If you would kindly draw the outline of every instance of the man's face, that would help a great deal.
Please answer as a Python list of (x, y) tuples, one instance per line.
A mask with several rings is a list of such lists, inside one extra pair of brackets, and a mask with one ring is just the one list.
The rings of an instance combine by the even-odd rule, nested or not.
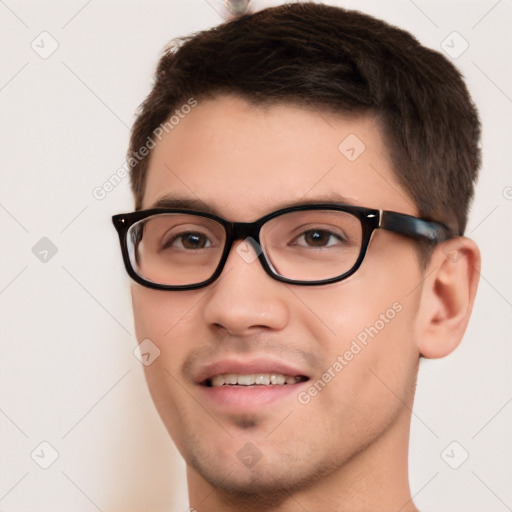
[[(381, 230), (376, 230), (361, 268), (346, 280), (330, 285), (302, 286), (278, 282), (265, 273), (258, 260), (252, 261), (236, 251), (242, 240), (235, 242), (220, 279), (205, 288), (188, 291), (162, 291), (131, 285), (137, 340), (151, 339), (162, 353), (145, 371), (149, 388), (160, 416), (189, 467), (189, 476), (233, 492), (251, 493), (310, 485), (340, 469), (359, 452), (401, 439), (406, 445), (410, 413), (403, 403), (412, 404), (418, 361), (415, 327), (422, 273), (412, 240)], [(351, 118), (285, 105), (263, 110), (231, 96), (198, 103), (152, 151), (143, 204), (144, 210), (166, 195), (200, 201), (217, 210), (226, 220), (248, 222), (288, 205), (304, 202), (347, 201), (357, 205), (418, 215), (414, 204), (394, 176), (378, 125), (369, 117)], [(277, 374), (273, 380), (298, 376), (308, 379), (294, 384), (208, 387), (214, 375), (227, 374)], [(374, 450), (374, 456), (364, 463), (382, 465), (384, 449)], [(354, 134), (366, 147), (354, 161), (363, 146), (355, 145)]]

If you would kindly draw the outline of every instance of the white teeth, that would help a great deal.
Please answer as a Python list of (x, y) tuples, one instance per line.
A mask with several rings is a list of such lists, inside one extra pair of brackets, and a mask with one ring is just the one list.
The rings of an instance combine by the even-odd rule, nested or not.
[(217, 375), (211, 379), (212, 387), (216, 387), (221, 386), (224, 384), (224, 379), (223, 375)]
[(223, 377), (223, 383), (232, 385), (237, 384), (237, 375), (235, 374), (227, 374), (220, 376)]
[(271, 377), (271, 383), (277, 385), (281, 385), (285, 384), (286, 377), (284, 375), (272, 374)]
[(302, 380), (298, 377), (290, 376), (284, 376), (286, 375), (271, 373), (273, 374), (227, 374), (217, 375), (211, 378), (210, 381), (212, 387), (219, 387), (225, 385), (239, 385), (243, 386), (260, 385), (283, 385), (294, 384)]
[(267, 374), (256, 374), (255, 377), (255, 384), (260, 385), (269, 385), (270, 383), (270, 376)]
[(248, 374), (246, 375), (238, 375), (238, 384), (247, 386), (255, 383), (255, 375), (253, 374)]

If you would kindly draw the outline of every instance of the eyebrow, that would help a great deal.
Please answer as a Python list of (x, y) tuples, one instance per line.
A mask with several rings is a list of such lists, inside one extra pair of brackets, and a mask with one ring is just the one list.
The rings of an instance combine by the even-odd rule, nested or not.
[[(197, 198), (191, 198), (183, 196), (177, 196), (168, 194), (155, 201), (148, 209), (158, 208), (181, 209), (196, 211), (222, 216), (222, 212), (215, 206), (207, 203)], [(336, 193), (329, 193), (311, 197), (273, 204), (266, 202), (262, 203), (274, 212), (288, 207), (295, 206), (322, 203), (340, 203), (348, 205), (356, 205), (355, 199), (348, 198)]]
[(219, 215), (220, 214), (217, 208), (208, 204), (201, 200), (196, 198), (190, 198), (179, 196), (165, 195), (153, 203), (149, 208), (160, 208), (183, 209), (199, 211), (212, 214)]

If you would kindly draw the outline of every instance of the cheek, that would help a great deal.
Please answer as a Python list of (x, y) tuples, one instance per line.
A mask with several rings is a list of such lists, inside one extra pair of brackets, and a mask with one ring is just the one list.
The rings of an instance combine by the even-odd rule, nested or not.
[[(310, 313), (307, 321), (303, 319), (303, 324), (313, 337), (319, 351), (323, 353), (322, 364), (324, 373), (315, 377), (328, 384), (324, 386), (316, 380), (311, 383), (311, 402), (304, 407), (303, 428), (307, 428), (310, 417), (323, 418), (320, 428), (334, 432), (343, 439), (354, 440), (362, 446), (384, 431), (398, 416), (408, 412), (402, 402), (412, 405), (419, 355), (412, 338), (411, 331), (415, 316), (415, 298), (382, 291), (372, 294), (358, 295), (357, 291), (360, 287), (354, 285), (354, 289), (345, 289), (335, 301), (331, 293), (328, 300), (319, 294), (315, 303), (316, 311), (322, 322)], [(308, 304), (308, 297), (300, 295), (304, 302)], [(316, 386), (318, 393), (312, 390)]]
[(166, 316), (162, 316), (162, 312), (164, 300), (160, 292), (146, 288), (137, 284), (133, 283), (131, 289), (132, 306), (134, 318), (136, 336), (139, 343), (145, 338), (149, 338), (154, 342), (160, 338), (165, 331)]
[[(388, 350), (394, 345), (409, 345), (413, 340), (412, 334), (418, 308), (422, 276), (416, 254), (409, 242), (396, 236), (374, 237), (362, 267), (346, 281), (337, 284), (339, 299), (329, 302), (324, 300), (323, 308), (329, 316), (326, 321), (337, 334), (364, 342), (375, 339), (381, 339), (381, 345), (386, 341), (384, 349)], [(334, 287), (332, 296), (336, 298), (336, 291)]]
[(413, 325), (417, 306), (417, 294), (407, 294), (411, 288), (397, 286), (396, 281), (392, 283), (377, 279), (373, 280), (372, 286), (364, 285), (359, 277), (352, 275), (353, 279), (323, 288), (296, 290), (297, 302), (296, 317), (302, 325), (303, 329), (312, 334), (314, 339), (325, 353), (333, 354), (348, 349), (352, 340), (357, 340), (363, 344), (376, 337), (384, 338), (386, 333), (405, 331), (395, 337), (395, 342), (408, 343), (407, 326)]
[[(143, 367), (148, 388), (156, 408), (166, 428), (175, 440), (178, 447), (182, 444), (182, 433), (187, 430), (182, 425), (188, 421), (187, 414), (190, 398), (179, 383), (181, 379), (181, 365), (194, 340), (193, 336), (200, 337), (197, 327), (197, 322), (191, 322), (190, 317), (193, 313), (201, 295), (197, 293), (195, 297), (183, 292), (171, 292), (154, 290), (133, 284), (131, 290), (136, 336), (139, 343), (146, 339), (150, 339), (160, 350), (159, 356), (149, 365)], [(196, 329), (191, 328), (196, 325)]]
[(305, 304), (309, 308), (299, 315), (303, 330), (309, 333), (323, 356), (323, 370), (336, 375), (328, 387), (332, 392), (322, 393), (318, 403), (332, 410), (360, 409), (388, 412), (396, 409), (398, 403), (396, 397), (411, 398), (417, 371), (419, 355), (413, 335), (420, 294), (418, 285), (421, 281), (421, 275), (413, 254), (413, 258), (393, 267), (379, 268), (375, 265), (367, 265), (362, 271), (343, 282), (314, 290), (305, 288), (297, 292), (301, 304)]
[[(146, 338), (150, 339), (163, 350), (170, 346), (176, 336), (184, 326), (205, 292), (174, 292), (153, 290), (133, 283), (131, 293), (136, 335), (139, 343)], [(175, 340), (171, 345), (175, 346)], [(178, 335), (178, 339), (183, 338)]]
[(194, 306), (184, 293), (153, 290), (137, 285), (132, 285), (132, 303), (137, 341), (139, 343), (148, 338), (160, 351), (158, 357), (149, 365), (144, 367), (145, 374), (149, 389), (157, 406), (168, 390), (177, 389), (173, 379), (180, 379), (181, 364), (192, 341), (191, 335), (199, 336), (198, 331), (190, 333), (190, 325), (195, 323), (187, 320), (194, 310)]

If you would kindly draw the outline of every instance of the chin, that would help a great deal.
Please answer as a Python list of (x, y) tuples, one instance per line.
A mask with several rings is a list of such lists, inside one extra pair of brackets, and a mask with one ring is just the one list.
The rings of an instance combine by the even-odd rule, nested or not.
[[(299, 446), (295, 445), (290, 451), (276, 445), (264, 440), (251, 442), (247, 435), (246, 440), (230, 439), (229, 443), (220, 448), (219, 445), (206, 447), (203, 443), (194, 444), (188, 452), (186, 459), (188, 468), (224, 497), (227, 505), (245, 503), (253, 505), (257, 504), (274, 509), (278, 507), (280, 502), (289, 499), (290, 495), (314, 487), (326, 477), (339, 469), (350, 457), (332, 453), (322, 455), (318, 450), (309, 445), (303, 453), (298, 450)], [(256, 445), (262, 448), (260, 452)]]
[[(240, 505), (244, 503), (251, 505), (259, 504), (266, 507), (278, 507), (281, 502), (289, 498), (290, 491), (302, 488), (301, 480), (310, 483), (309, 477), (305, 476), (298, 478), (285, 469), (285, 464), (271, 464), (262, 458), (251, 468), (244, 467), (237, 459), (230, 464), (224, 460), (218, 458), (216, 464), (210, 464), (210, 461), (199, 461), (192, 459), (188, 465), (216, 490), (217, 495), (222, 498), (226, 505)], [(286, 475), (279, 475), (284, 471)]]

